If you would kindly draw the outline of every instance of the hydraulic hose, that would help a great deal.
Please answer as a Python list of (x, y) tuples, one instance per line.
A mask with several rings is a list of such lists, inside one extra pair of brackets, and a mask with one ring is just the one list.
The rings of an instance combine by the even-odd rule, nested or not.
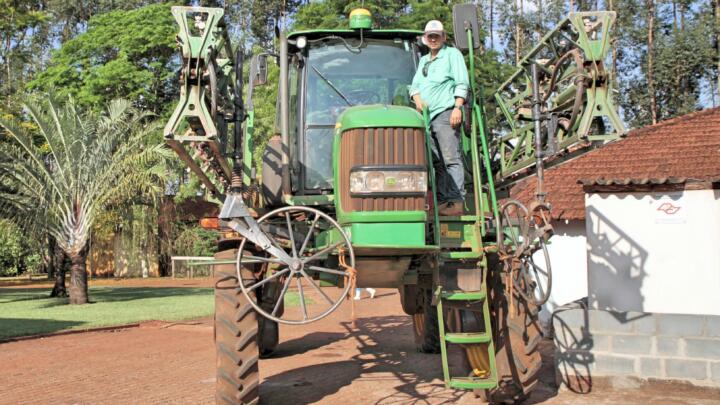
[(288, 94), (288, 46), (286, 34), (283, 28), (280, 35), (280, 81), (279, 86), (280, 108), (281, 149), (281, 155), (282, 177), (281, 183), (283, 198), (290, 197), (291, 193), (289, 158), (288, 154), (289, 142), (289, 117)]

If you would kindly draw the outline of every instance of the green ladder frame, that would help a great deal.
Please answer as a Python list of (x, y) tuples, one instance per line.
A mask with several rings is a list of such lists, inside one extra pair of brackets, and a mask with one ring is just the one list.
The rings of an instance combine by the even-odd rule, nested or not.
[[(444, 381), (448, 388), (463, 389), (492, 389), (497, 387), (498, 382), (495, 358), (495, 352), (491, 329), (486, 283), (483, 282), (482, 290), (478, 291), (443, 291), (440, 285), (436, 292), (440, 342)], [(489, 375), (484, 377), (466, 376), (450, 376), (447, 354), (447, 344), (459, 344), (463, 345), (472, 344), (483, 345), (487, 352), (489, 368)], [(443, 300), (458, 301), (483, 301), (483, 316), (485, 331), (481, 332), (467, 332), (445, 333), (445, 328), (443, 312)]]
[[(434, 215), (436, 243), (441, 244), (441, 234), (440, 223), (446, 223), (449, 229), (450, 223), (460, 224), (462, 247), (469, 247), (470, 251), (447, 251), (439, 253), (441, 262), (477, 260), (477, 270), (483, 275), (480, 290), (474, 291), (444, 291), (442, 285), (438, 286), (435, 295), (437, 305), (441, 355), (444, 381), (447, 387), (458, 389), (491, 389), (497, 387), (498, 381), (494, 345), (490, 320), (489, 305), (487, 301), (487, 272), (488, 268), (482, 238), (486, 235), (485, 222), (486, 211), (498, 217), (498, 212), (494, 181), (490, 169), (490, 161), (483, 114), (481, 104), (474, 102), (471, 116), (464, 119), (471, 119), (470, 148), (474, 192), (473, 194), (474, 214), (455, 217), (438, 217), (437, 208)], [(450, 376), (447, 352), (447, 344), (481, 345), (488, 359), (489, 373), (485, 377), (469, 376)], [(443, 301), (475, 303), (482, 301), (484, 332), (469, 332), (446, 333), (443, 310)], [(487, 180), (487, 194), (483, 185), (480, 158), (484, 162)], [(469, 53), (470, 72), (474, 72), (474, 50), (470, 46)], [(429, 151), (430, 134), (427, 116), (425, 114), (427, 147)], [(478, 94), (473, 74), (471, 76), (471, 88), (474, 98)], [(472, 44), (472, 31), (467, 29), (468, 43)], [(466, 232), (466, 226), (471, 224), (472, 232)], [(482, 150), (482, 157), (477, 149), (479, 145)], [(434, 180), (434, 171), (431, 171), (431, 180)]]

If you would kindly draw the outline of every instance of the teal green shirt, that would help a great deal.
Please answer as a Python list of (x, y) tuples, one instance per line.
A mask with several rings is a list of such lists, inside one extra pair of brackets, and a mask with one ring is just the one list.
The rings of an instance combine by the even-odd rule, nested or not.
[[(454, 106), (456, 96), (467, 100), (469, 84), (468, 73), (463, 56), (459, 50), (445, 45), (439, 51), (434, 60), (430, 61), (430, 54), (423, 55), (419, 62), (418, 68), (409, 90), (411, 99), (418, 92), (422, 100), (428, 107), (431, 119), (446, 110)], [(427, 76), (423, 76), (423, 69), (427, 65)]]

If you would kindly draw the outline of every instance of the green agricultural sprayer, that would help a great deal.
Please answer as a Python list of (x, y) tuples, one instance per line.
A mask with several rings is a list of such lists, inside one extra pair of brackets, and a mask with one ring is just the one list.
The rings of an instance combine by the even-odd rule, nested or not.
[[(615, 17), (613, 12), (571, 13), (521, 61), (515, 73), (495, 92), (491, 118), (486, 119), (479, 85), (475, 83), (475, 54), (480, 44), (475, 5), (454, 6), (454, 45), (468, 55), (472, 92), (465, 107), (462, 139), (468, 192), (463, 216), (438, 216), (435, 192), (435, 174), (427, 118), (414, 109), (407, 93), (420, 56), (426, 51), (419, 31), (372, 29), (371, 13), (361, 8), (350, 13), (348, 30), (280, 31), (278, 54), (262, 53), (251, 57), (247, 94), (243, 94), (243, 50), (232, 48), (221, 8), (173, 7), (172, 12), (179, 25), (178, 44), (182, 51), (181, 100), (165, 129), (166, 140), (222, 207), (216, 225), (221, 235), (214, 267), (216, 282), (215, 338), (217, 353), (217, 402), (250, 403), (258, 402), (258, 357), (271, 353), (278, 345), (278, 324), (305, 324), (322, 318), (337, 309), (352, 287), (398, 288), (403, 310), (412, 317), (418, 350), (437, 353), (447, 387), (473, 390), (490, 401), (516, 401), (527, 395), (537, 382), (541, 363), (538, 347), (541, 337), (537, 316), (541, 305), (548, 299), (552, 279), (546, 243), (552, 234), (548, 203), (543, 192), (543, 168), (623, 135), (624, 129), (609, 98), (612, 80), (603, 64), (610, 42), (609, 32)], [(254, 125), (253, 89), (267, 83), (267, 61), (272, 57), (279, 66), (276, 134), (258, 134)], [(536, 201), (528, 205), (505, 197), (509, 186), (530, 175), (537, 176)], [(251, 153), (259, 139), (268, 139), (259, 176)], [(285, 309), (283, 297), (291, 291), (299, 297), (299, 306)]]

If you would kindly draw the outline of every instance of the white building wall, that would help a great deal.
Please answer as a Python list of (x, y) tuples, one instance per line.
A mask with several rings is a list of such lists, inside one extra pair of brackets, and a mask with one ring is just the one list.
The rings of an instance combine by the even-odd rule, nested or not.
[[(587, 296), (588, 291), (587, 272), (586, 228), (584, 220), (574, 220), (570, 221), (553, 221), (554, 233), (547, 248), (552, 266), (552, 286), (550, 298), (543, 308), (540, 314), (541, 321), (547, 324), (553, 311), (558, 307)], [(542, 252), (536, 252), (533, 258), (537, 263), (544, 263)]]
[(720, 315), (720, 194), (720, 190), (688, 190), (676, 192), (633, 193), (600, 193), (586, 194), (586, 223), (587, 231), (589, 302), (591, 308), (616, 311), (635, 311), (657, 313)]

